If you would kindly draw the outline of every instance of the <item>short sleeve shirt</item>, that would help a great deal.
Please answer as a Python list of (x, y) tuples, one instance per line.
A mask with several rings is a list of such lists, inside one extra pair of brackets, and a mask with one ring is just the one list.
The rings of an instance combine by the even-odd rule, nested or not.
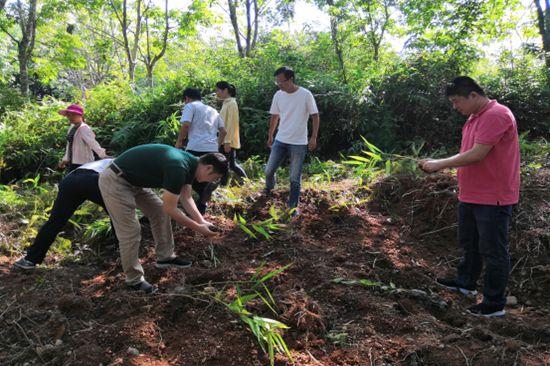
[(277, 91), (273, 98), (270, 110), (270, 114), (275, 115), (279, 115), (280, 118), (276, 140), (287, 144), (300, 145), (307, 145), (308, 141), (308, 124), (309, 116), (318, 112), (315, 100), (311, 92), (303, 87), (299, 87), (294, 93), (287, 93), (281, 90)]
[(468, 151), (477, 143), (493, 146), (492, 148), (483, 160), (470, 165), (458, 168), (459, 201), (469, 203), (491, 205), (507, 205), (516, 204), (519, 199), (520, 173), (520, 156), (517, 126), (513, 113), (506, 107), (492, 99), (483, 110), (471, 116), (463, 127), (462, 136), (461, 153)]
[(198, 101), (188, 103), (184, 106), (180, 123), (190, 123), (188, 138), (187, 150), (202, 152), (218, 152), (218, 142), (217, 138), (219, 129), (224, 128), (224, 122), (217, 111), (213, 108)]
[(199, 159), (186, 152), (171, 146), (160, 144), (147, 144), (134, 147), (126, 151), (113, 161), (120, 168), (128, 182), (133, 185), (138, 187), (155, 188), (162, 188), (174, 194), (179, 194), (184, 185), (188, 185), (193, 182)]

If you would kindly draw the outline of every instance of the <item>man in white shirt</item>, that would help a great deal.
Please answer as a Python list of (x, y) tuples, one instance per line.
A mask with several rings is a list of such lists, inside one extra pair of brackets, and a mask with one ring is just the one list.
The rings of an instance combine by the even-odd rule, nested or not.
[[(180, 121), (181, 126), (177, 141), (175, 145), (176, 148), (183, 148), (185, 140), (188, 140), (185, 150), (195, 156), (200, 157), (205, 154), (210, 153), (217, 153), (224, 142), (226, 132), (223, 120), (215, 109), (203, 103), (200, 91), (194, 88), (185, 88), (183, 95), (185, 104)], [(207, 204), (213, 192), (217, 187), (217, 183), (201, 183), (195, 182), (192, 189), (199, 194), (199, 198), (196, 203), (197, 207), (201, 214), (205, 214)]]
[[(301, 186), (301, 173), (304, 160), (308, 147), (311, 152), (316, 148), (320, 121), (319, 114), (314, 97), (310, 91), (294, 83), (294, 71), (290, 68), (285, 66), (276, 70), (274, 74), (276, 84), (280, 90), (274, 95), (270, 111), (271, 117), (267, 145), (271, 150), (265, 172), (266, 176), (266, 184), (265, 193), (269, 193), (274, 188), (276, 183), (275, 172), (288, 155), (290, 162), (290, 190), (288, 202), (289, 208), (294, 209), (293, 216), (299, 214), (296, 209), (298, 205)], [(311, 115), (312, 122), (312, 133), (308, 141), (308, 121)], [(274, 140), (274, 133), (278, 126), (278, 131)]]

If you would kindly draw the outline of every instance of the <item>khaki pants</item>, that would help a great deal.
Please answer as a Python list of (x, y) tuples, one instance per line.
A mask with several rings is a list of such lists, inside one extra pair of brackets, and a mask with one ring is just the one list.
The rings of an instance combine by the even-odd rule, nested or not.
[(117, 176), (113, 170), (107, 168), (100, 174), (99, 183), (100, 191), (114, 226), (119, 244), (122, 265), (126, 278), (126, 283), (130, 285), (136, 284), (144, 280), (144, 272), (138, 257), (141, 234), (141, 228), (135, 211), (138, 207), (150, 221), (156, 249), (157, 260), (164, 260), (174, 257), (174, 244), (170, 218), (163, 210), (163, 202), (151, 189), (147, 188), (136, 187), (127, 182), (124, 178)]

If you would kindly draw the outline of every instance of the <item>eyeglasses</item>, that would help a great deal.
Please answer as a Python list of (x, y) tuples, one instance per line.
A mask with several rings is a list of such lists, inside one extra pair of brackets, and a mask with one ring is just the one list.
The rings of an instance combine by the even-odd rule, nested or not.
[(274, 80), (274, 84), (278, 86), (283, 84), (289, 81), (289, 79), (284, 79), (286, 80), (280, 81)]

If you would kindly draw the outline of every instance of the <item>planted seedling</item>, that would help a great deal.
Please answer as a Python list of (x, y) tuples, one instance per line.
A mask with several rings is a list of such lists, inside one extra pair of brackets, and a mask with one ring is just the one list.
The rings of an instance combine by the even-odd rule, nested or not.
[[(264, 266), (263, 263), (256, 271), (250, 280), (236, 285), (236, 294), (234, 300), (230, 302), (224, 302), (219, 295), (212, 298), (225, 306), (238, 316), (240, 320), (246, 324), (255, 336), (262, 350), (267, 353), (270, 360), (270, 365), (274, 366), (274, 357), (275, 353), (280, 353), (285, 355), (294, 363), (288, 347), (282, 337), (282, 332), (289, 327), (283, 323), (273, 319), (256, 315), (251, 312), (246, 308), (248, 304), (259, 299), (276, 315), (278, 315), (274, 298), (265, 283), (270, 279), (278, 275), (289, 267), (290, 264), (280, 268), (273, 270), (262, 276), (261, 273)], [(242, 284), (250, 284), (249, 288), (243, 290)]]
[(262, 221), (248, 222), (242, 215), (238, 214), (234, 214), (234, 221), (239, 227), (243, 231), (251, 238), (258, 239), (258, 235), (263, 238), (267, 240), (271, 240), (274, 232), (280, 231), (284, 229), (286, 225), (279, 222), (282, 216), (278, 213), (274, 206), (271, 206), (269, 212), (271, 217), (267, 219)]

